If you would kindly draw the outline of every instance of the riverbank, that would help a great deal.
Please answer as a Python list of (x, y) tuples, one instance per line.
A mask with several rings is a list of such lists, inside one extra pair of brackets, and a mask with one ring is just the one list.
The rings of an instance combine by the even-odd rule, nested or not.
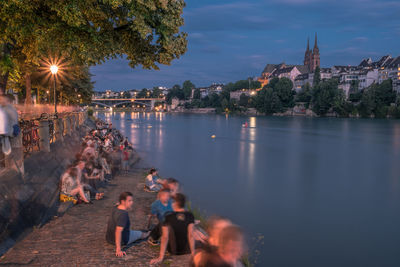
[(43, 225), (53, 216), (58, 213), (59, 180), (60, 176), (72, 161), (79, 150), (81, 142), (81, 138), (85, 133), (91, 122), (87, 120), (83, 125), (69, 134), (64, 135), (63, 139), (50, 144), (50, 152), (43, 151), (35, 151), (28, 157), (24, 159), (24, 174), (12, 168), (5, 168), (1, 170), (0, 175), (0, 209), (0, 256), (22, 238), (33, 227)]
[[(144, 229), (147, 223), (147, 216), (150, 211), (150, 206), (155, 198), (155, 194), (143, 191), (144, 175), (147, 168), (133, 167), (129, 173), (117, 175), (105, 190), (105, 198), (90, 205), (78, 205), (73, 207), (62, 217), (54, 219), (39, 229), (36, 229), (6, 253), (0, 260), (0, 265), (11, 266), (21, 265), (40, 266), (113, 266), (117, 265), (124, 266), (148, 266), (151, 259), (157, 257), (159, 252), (159, 247), (152, 247), (146, 242), (136, 244), (126, 250), (127, 256), (120, 258), (115, 257), (115, 247), (105, 242), (105, 235), (107, 223), (112, 208), (117, 200), (120, 193), (129, 190), (134, 194), (134, 208), (130, 213), (131, 225), (132, 229)], [(162, 266), (188, 266), (189, 255), (167, 257)]]
[[(159, 252), (159, 247), (152, 247), (147, 242), (143, 242), (127, 249), (127, 257), (117, 258), (115, 254), (115, 247), (105, 242), (105, 232), (110, 213), (121, 192), (130, 190), (134, 195), (134, 209), (130, 216), (133, 229), (146, 229), (151, 203), (155, 200), (156, 194), (143, 191), (145, 174), (149, 168), (133, 167), (139, 162), (140, 158), (136, 151), (133, 151), (130, 163), (131, 169), (128, 174), (117, 174), (108, 186), (103, 190), (105, 197), (91, 205), (84, 204), (73, 206), (68, 203), (59, 203), (59, 177), (74, 158), (80, 147), (81, 137), (86, 135), (87, 131), (95, 127), (93, 119), (88, 119), (81, 128), (69, 136), (65, 136), (63, 142), (56, 142), (51, 145), (51, 152), (47, 153), (42, 151), (32, 154), (25, 162), (26, 169), (25, 176), (19, 176), (11, 170), (4, 176), (0, 185), (3, 193), (0, 203), (1, 229), (0, 250), (0, 265), (11, 266), (25, 265), (36, 266), (104, 266), (117, 265), (148, 266), (151, 259), (157, 257)], [(169, 266), (188, 266), (189, 255), (179, 257), (168, 258), (163, 262)]]

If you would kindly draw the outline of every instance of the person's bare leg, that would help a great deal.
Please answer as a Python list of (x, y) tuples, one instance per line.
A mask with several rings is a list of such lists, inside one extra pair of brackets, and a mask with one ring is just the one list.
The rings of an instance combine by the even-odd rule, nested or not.
[(80, 198), (81, 197), (84, 202), (88, 203), (90, 202), (86, 197), (83, 190), (83, 187), (79, 186), (81, 187), (78, 187), (71, 191), (71, 194), (74, 195), (79, 194)]

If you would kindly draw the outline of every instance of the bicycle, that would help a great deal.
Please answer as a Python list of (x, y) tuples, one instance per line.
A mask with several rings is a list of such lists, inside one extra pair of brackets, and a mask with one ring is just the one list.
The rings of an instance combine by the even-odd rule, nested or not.
[(57, 113), (55, 114), (42, 113), (39, 119), (40, 120), (48, 120), (49, 131), (49, 135), (50, 143), (53, 143), (55, 140), (55, 135), (54, 120), (59, 118)]
[(40, 151), (40, 142), (39, 144), (40, 138), (38, 132), (38, 125), (36, 124), (34, 119), (30, 119), (32, 120), (21, 120), (20, 122), (20, 126), (22, 134), (22, 141), (24, 149), (24, 154), (25, 156), (33, 152), (34, 148), (37, 147), (37, 150)]

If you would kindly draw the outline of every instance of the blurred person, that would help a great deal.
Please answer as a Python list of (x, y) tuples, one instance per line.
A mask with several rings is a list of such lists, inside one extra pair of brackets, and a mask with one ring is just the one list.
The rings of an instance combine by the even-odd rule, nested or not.
[(130, 229), (130, 220), (129, 216), (128, 211), (132, 210), (133, 202), (133, 194), (130, 192), (124, 192), (120, 194), (118, 206), (114, 207), (111, 215), (108, 222), (106, 236), (106, 241), (116, 247), (116, 256), (119, 257), (126, 255), (126, 252), (122, 251), (121, 248), (122, 246), (130, 244), (138, 240), (147, 238), (150, 232), (145, 232), (133, 230)]
[(129, 151), (125, 148), (123, 148), (122, 153), (122, 162), (121, 160), (122, 165), (122, 169), (123, 169), (125, 173), (128, 173), (129, 169)]
[(217, 249), (219, 245), (219, 237), (222, 230), (226, 227), (232, 225), (231, 221), (225, 218), (218, 216), (212, 216), (207, 222), (207, 233), (205, 234), (199, 229), (195, 228), (194, 234), (196, 239), (200, 241), (196, 243), (196, 251), (195, 255), (192, 260), (191, 266), (201, 266), (201, 264), (207, 257), (209, 253), (214, 253)]
[(172, 197), (176, 195), (178, 193), (180, 193), (180, 185), (178, 181), (174, 178), (167, 178), (165, 182), (164, 181), (164, 185), (168, 190), (169, 188)]
[(67, 197), (72, 197), (79, 196), (82, 200), (85, 203), (89, 204), (91, 202), (86, 197), (84, 193), (83, 187), (82, 185), (77, 183), (77, 179), (78, 171), (75, 167), (71, 167), (65, 171), (61, 178), (60, 200), (66, 199), (70, 199)]
[(158, 223), (156, 227), (151, 231), (150, 236), (148, 242), (153, 245), (157, 245), (161, 234), (162, 225), (165, 219), (165, 216), (173, 212), (172, 203), (172, 201), (170, 197), (170, 193), (168, 189), (161, 189), (158, 194), (158, 199), (154, 201), (151, 205), (151, 214), (149, 217), (148, 226), (150, 226), (151, 221), (153, 217), (157, 217), (158, 221)]
[(6, 124), (7, 126), (7, 132), (9, 137), (15, 137), (19, 134), (20, 130), (19, 131), (18, 117), (18, 113), (16, 109), (13, 105), (12, 103), (14, 99), (15, 98), (11, 95), (2, 95), (4, 96), (0, 96), (0, 104), (5, 112), (7, 116)]
[(162, 232), (160, 250), (159, 257), (150, 261), (150, 264), (156, 264), (161, 263), (164, 259), (165, 254), (167, 250), (172, 255), (182, 255), (191, 253), (193, 255), (195, 250), (194, 249), (193, 226), (194, 228), (194, 217), (192, 213), (185, 210), (185, 206), (186, 198), (183, 194), (178, 193), (173, 197), (173, 201), (172, 205), (174, 212), (165, 216), (165, 219), (162, 228)]
[(221, 230), (219, 234), (218, 241), (218, 246), (216, 249), (204, 254), (201, 259), (195, 263), (194, 267), (242, 267), (243, 265), (240, 260), (242, 258), (244, 249), (244, 238), (243, 234), (241, 230), (238, 226), (234, 225), (228, 225)]

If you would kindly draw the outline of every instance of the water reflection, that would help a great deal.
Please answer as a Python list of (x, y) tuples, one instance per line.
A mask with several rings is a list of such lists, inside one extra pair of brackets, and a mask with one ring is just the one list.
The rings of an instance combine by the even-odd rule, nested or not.
[[(124, 121), (128, 135), (149, 166), (156, 166), (164, 176), (174, 176), (181, 179), (191, 200), (207, 212), (225, 215), (244, 227), (250, 234), (259, 232), (266, 237), (266, 244), (262, 247), (258, 266), (327, 266), (326, 259), (330, 259), (330, 266), (400, 266), (400, 258), (396, 247), (400, 240), (400, 212), (400, 163), (400, 123), (391, 121), (260, 117), (210, 116), (171, 114), (130, 113), (134, 121)], [(242, 127), (244, 120), (248, 120), (249, 128)], [(110, 118), (109, 113), (99, 114), (105, 118)], [(214, 139), (209, 138), (214, 134), (218, 137)]]

